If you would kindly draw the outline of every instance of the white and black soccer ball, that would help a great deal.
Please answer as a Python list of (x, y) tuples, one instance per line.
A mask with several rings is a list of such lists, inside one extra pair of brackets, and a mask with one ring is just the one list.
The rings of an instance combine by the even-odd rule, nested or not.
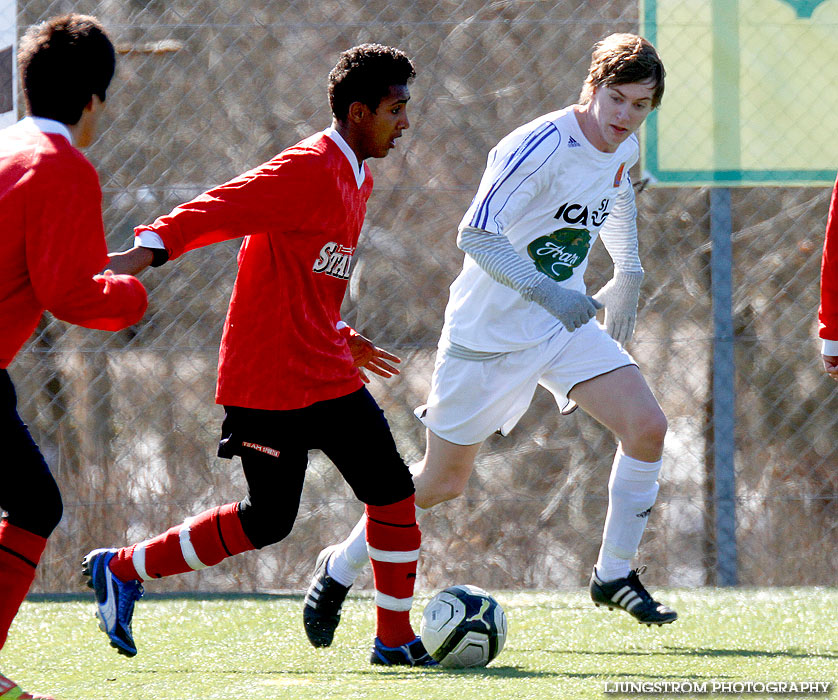
[(441, 666), (451, 668), (464, 668), (485, 666), (497, 656), (503, 648), (507, 634), (507, 621), (505, 611), (490, 594), (481, 588), (470, 585), (457, 585), (445, 589), (433, 597), (425, 607), (421, 624), (420, 633), (423, 644), (428, 652)]

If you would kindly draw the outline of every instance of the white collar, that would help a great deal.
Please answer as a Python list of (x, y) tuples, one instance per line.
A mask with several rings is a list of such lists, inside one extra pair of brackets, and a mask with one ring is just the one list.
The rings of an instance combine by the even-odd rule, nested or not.
[(331, 139), (341, 150), (349, 162), (353, 169), (355, 176), (357, 187), (360, 188), (365, 180), (365, 169), (362, 163), (359, 164), (356, 154), (337, 130), (330, 126), (322, 132)]
[(26, 116), (17, 123), (27, 130), (36, 130), (43, 133), (63, 135), (72, 146), (74, 143), (73, 136), (66, 124), (58, 121), (46, 118), (31, 116)]

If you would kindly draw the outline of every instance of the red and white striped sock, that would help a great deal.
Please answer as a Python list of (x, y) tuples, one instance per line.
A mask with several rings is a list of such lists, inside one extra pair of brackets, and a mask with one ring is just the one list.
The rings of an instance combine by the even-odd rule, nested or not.
[(45, 538), (13, 525), (3, 519), (0, 523), (0, 648), (2, 648), (6, 640), (9, 628), (34, 579), (36, 570), (47, 541)]
[(388, 506), (366, 506), (367, 522), (366, 536), (369, 555), (373, 568), (377, 614), (376, 635), (385, 646), (392, 647), (403, 645), (413, 640), (416, 635), (411, 626), (409, 616), (412, 604), (421, 539), (421, 534), (415, 518), (414, 495), (402, 501)]
[(109, 566), (114, 575), (123, 581), (159, 578), (213, 566), (226, 558), (254, 548), (242, 529), (237, 502), (212, 509), (193, 517), (153, 538), (121, 549), (111, 560)]

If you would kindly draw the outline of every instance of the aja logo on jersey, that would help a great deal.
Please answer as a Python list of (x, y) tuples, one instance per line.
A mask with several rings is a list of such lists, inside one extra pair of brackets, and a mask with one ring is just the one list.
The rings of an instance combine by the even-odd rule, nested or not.
[(315, 261), (312, 269), (316, 273), (324, 273), (333, 277), (346, 280), (350, 276), (352, 260), (355, 248), (343, 246), (335, 242), (328, 242), (320, 250), (318, 259)]
[(590, 232), (584, 229), (563, 228), (553, 232), (546, 236), (539, 237), (530, 243), (527, 249), (537, 268), (546, 275), (557, 281), (562, 281), (571, 277), (575, 268), (579, 266), (589, 253), (591, 236)]
[(613, 187), (616, 188), (620, 186), (622, 180), (625, 167), (626, 163), (624, 161), (619, 167), (614, 179), (613, 183)]

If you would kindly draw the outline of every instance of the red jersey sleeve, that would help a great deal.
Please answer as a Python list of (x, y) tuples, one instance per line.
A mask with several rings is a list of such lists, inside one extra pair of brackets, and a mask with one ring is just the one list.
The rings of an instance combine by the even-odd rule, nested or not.
[(323, 178), (322, 170), (311, 167), (309, 158), (294, 157), (305, 154), (305, 147), (292, 147), (264, 164), (204, 193), (196, 198), (175, 208), (170, 214), (160, 217), (152, 225), (137, 227), (136, 234), (149, 229), (160, 236), (171, 260), (188, 251), (218, 242), (276, 230), (293, 231), (305, 226), (317, 210), (317, 202), (313, 200), (312, 193), (317, 191), (317, 178)]
[(122, 329), (139, 321), (147, 308), (147, 293), (138, 279), (127, 275), (113, 275), (105, 278), (97, 274), (108, 262), (101, 212), (101, 191), (95, 169), (80, 156), (69, 170), (63, 163), (56, 167), (45, 167), (34, 173), (26, 204), (27, 229), (26, 240), (26, 261), (34, 294), (42, 305), (59, 319), (85, 327), (112, 331)]
[(824, 339), (838, 340), (838, 179), (832, 194), (827, 223), (822, 260), (820, 305), (818, 317), (819, 321), (819, 336)]

